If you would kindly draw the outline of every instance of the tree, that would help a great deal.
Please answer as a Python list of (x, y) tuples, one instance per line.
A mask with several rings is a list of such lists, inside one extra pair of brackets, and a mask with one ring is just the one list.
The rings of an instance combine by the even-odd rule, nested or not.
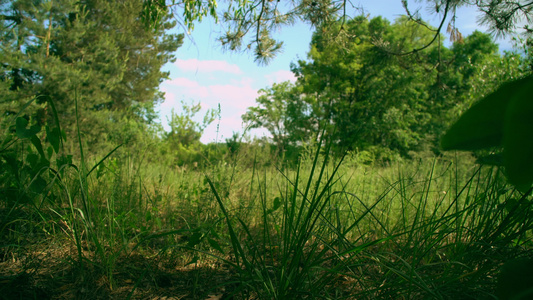
[[(300, 61), (293, 68), (302, 90), (313, 102), (308, 104), (313, 108), (312, 115), (321, 120), (330, 140), (334, 142), (341, 153), (346, 150), (364, 150), (368, 148), (388, 149), (407, 157), (410, 151), (430, 150), (438, 152), (438, 139), (456, 117), (457, 113), (465, 110), (477, 99), (495, 88), (503, 81), (520, 75), (520, 59), (514, 54), (499, 55), (497, 46), (487, 34), (476, 32), (453, 45), (450, 49), (438, 44), (433, 44), (424, 51), (405, 56), (395, 54), (426, 45), (432, 38), (432, 29), (412, 22), (404, 17), (392, 24), (380, 17), (369, 20), (361, 16), (351, 21), (321, 28), (313, 35), (308, 61)], [(506, 73), (499, 72), (505, 65)], [(342, 34), (337, 34), (343, 25)]]
[(171, 155), (172, 164), (181, 165), (192, 163), (196, 165), (206, 157), (203, 154), (204, 150), (208, 151), (210, 147), (205, 147), (200, 143), (200, 139), (205, 128), (214, 121), (219, 112), (212, 109), (207, 110), (201, 121), (197, 121), (197, 115), (201, 109), (200, 103), (192, 103), (188, 104), (182, 101), (182, 110), (180, 114), (176, 113), (173, 108), (169, 117), (167, 117), (168, 123), (170, 130), (162, 134), (162, 144), (158, 147), (162, 155)]
[(36, 96), (39, 106), (27, 114), (42, 124), (51, 119), (52, 112), (47, 103), (53, 101), (67, 135), (74, 136), (78, 120), (83, 138), (89, 145), (102, 146), (108, 142), (112, 144), (126, 142), (137, 135), (123, 134), (131, 120), (145, 124), (153, 123), (155, 117), (154, 106), (164, 98), (158, 89), (160, 82), (169, 74), (161, 72), (162, 65), (173, 60), (173, 53), (182, 43), (182, 35), (170, 35), (165, 33), (176, 24), (168, 21), (168, 15), (160, 20), (158, 29), (145, 28), (140, 21), (143, 5), (142, 0), (128, 1), (88, 0), (82, 1), (65, 0), (43, 1), (17, 0), (2, 4), (0, 13), (1, 19), (2, 49), (0, 53), (3, 62), (0, 66), (3, 98), (0, 107), (3, 115), (10, 115), (19, 111), (24, 104)]
[[(369, 20), (363, 17), (359, 17), (351, 21), (321, 28), (313, 36), (311, 50), (308, 55), (310, 61), (300, 61), (293, 69), (305, 93), (316, 97), (315, 113), (319, 118), (326, 121), (330, 138), (337, 146), (338, 150), (362, 149), (371, 145), (379, 145), (390, 148), (405, 154), (410, 150), (416, 149), (425, 139), (421, 129), (426, 128), (430, 119), (429, 107), (424, 103), (427, 99), (428, 78), (436, 78), (437, 71), (432, 66), (433, 62), (428, 55), (420, 54), (404, 57), (394, 56), (374, 45), (378, 41), (400, 51), (425, 44), (432, 36), (430, 31), (422, 26), (409, 24), (407, 18), (400, 19), (392, 25), (380, 17)], [(345, 27), (342, 35), (336, 34), (341, 26)]]
[(247, 112), (242, 116), (243, 121), (249, 124), (248, 128), (258, 128), (262, 127), (267, 129), (273, 137), (273, 141), (277, 145), (278, 151), (286, 150), (288, 146), (297, 146), (303, 142), (307, 142), (317, 128), (316, 119), (313, 118), (309, 99), (305, 100), (300, 86), (296, 86), (289, 81), (286, 81), (278, 84), (275, 84), (270, 88), (260, 90), (261, 95), (256, 99), (258, 106), (248, 108)]
[(202, 122), (195, 121), (194, 118), (201, 109), (200, 103), (188, 105), (188, 104), (182, 101), (182, 106), (183, 112), (179, 115), (175, 113), (173, 108), (171, 112), (170, 118), (166, 118), (170, 127), (170, 131), (165, 134), (165, 138), (171, 145), (176, 146), (180, 145), (187, 147), (199, 142), (203, 132), (208, 125), (212, 123), (215, 119), (217, 112), (211, 109), (207, 111), (203, 118)]

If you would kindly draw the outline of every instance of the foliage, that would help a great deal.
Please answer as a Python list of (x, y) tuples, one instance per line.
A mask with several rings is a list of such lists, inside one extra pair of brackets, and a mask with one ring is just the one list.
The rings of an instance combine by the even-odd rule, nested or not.
[[(300, 61), (293, 69), (305, 93), (314, 97), (314, 116), (327, 125), (326, 132), (335, 143), (337, 148), (348, 150), (357, 148), (365, 148), (364, 144), (375, 145), (384, 142), (398, 145), (392, 147), (405, 149), (415, 146), (420, 138), (411, 134), (415, 119), (419, 120), (418, 124), (423, 125), (426, 113), (413, 101), (422, 101), (424, 90), (419, 86), (421, 75), (414, 70), (401, 67), (410, 63), (389, 55), (372, 45), (371, 41), (380, 40), (384, 43), (390, 43), (401, 48), (410, 46), (395, 42), (404, 40), (410, 43), (415, 37), (409, 37), (401, 31), (413, 29), (400, 24), (391, 26), (386, 20), (375, 18), (369, 21), (362, 16), (346, 23), (340, 23), (319, 29), (313, 37), (309, 58), (310, 62)], [(412, 112), (419, 115), (406, 116), (398, 119), (397, 114), (404, 115), (405, 107), (401, 107), (411, 100)], [(424, 42), (419, 33), (410, 33), (420, 38), (420, 43)], [(415, 67), (422, 71), (424, 66), (418, 63)], [(387, 124), (390, 122), (402, 122), (402, 124)], [(390, 132), (391, 136), (380, 136)], [(420, 26), (417, 30), (423, 32)]]
[[(528, 39), (517, 42), (517, 47), (522, 47), (523, 55), (508, 53), (499, 58), (494, 56), (488, 60), (480, 61), (480, 54), (466, 56), (462, 53), (467, 50), (467, 43), (457, 45), (459, 55), (456, 60), (463, 61), (468, 60), (466, 67), (461, 69), (463, 78), (474, 97), (464, 102), (465, 103), (456, 113), (463, 114), (447, 131), (440, 142), (445, 151), (451, 149), (470, 150), (492, 150), (496, 148), (503, 149), (503, 159), (499, 155), (491, 155), (490, 159), (483, 160), (505, 166), (511, 182), (525, 190), (531, 185), (533, 178), (531, 174), (533, 167), (529, 162), (529, 139), (525, 134), (533, 129), (532, 124), (528, 124), (527, 107), (530, 101), (527, 94), (519, 95), (531, 82), (523, 77), (531, 74)], [(513, 2), (505, 1), (490, 8), (496, 11), (505, 7), (511, 11), (504, 12), (491, 22), (499, 23), (496, 29), (502, 31), (514, 28), (517, 15), (524, 12), (528, 5), (520, 8)], [(475, 37), (476, 41), (469, 46), (476, 49), (486, 49), (491, 46), (487, 40), (482, 38), (480, 33), (474, 33), (470, 38)], [(520, 117), (523, 112), (524, 116)]]
[(208, 110), (204, 116), (202, 121), (198, 122), (194, 120), (195, 116), (201, 109), (200, 103), (188, 105), (188, 104), (182, 101), (182, 113), (179, 115), (175, 113), (173, 108), (171, 112), (170, 118), (167, 118), (170, 129), (165, 135), (165, 139), (174, 145), (181, 144), (185, 146), (188, 146), (199, 142), (204, 129), (215, 120), (217, 113), (214, 109)]
[(178, 15), (177, 8), (181, 9), (183, 20), (182, 18), (183, 25), (185, 25), (189, 31), (194, 30), (194, 22), (201, 22), (204, 16), (210, 16), (218, 22), (218, 17), (216, 11), (218, 5), (215, 0), (201, 1), (182, 1), (170, 0), (168, 4), (166, 0), (143, 0), (143, 10), (141, 16), (141, 20), (146, 27), (148, 28), (152, 27), (156, 29), (160, 26), (160, 22), (167, 17), (171, 9), (175, 9)]
[[(421, 167), (411, 162), (385, 169), (354, 169), (349, 161), (339, 165), (318, 162), (312, 159), (304, 163), (296, 170), (278, 175), (287, 179), (285, 186), (254, 170), (258, 181), (254, 199), (243, 214), (238, 199), (220, 195), (212, 180), (208, 180), (227, 224), (226, 235), (216, 237), (215, 255), (236, 271), (238, 284), (233, 291), (239, 295), (273, 299), (301, 297), (350, 298), (364, 299), (402, 297), (445, 299), (466, 296), (476, 298), (490, 297), (494, 290), (495, 283), (486, 275), (497, 272), (496, 260), (503, 261), (513, 254), (504, 250), (498, 255), (490, 249), (496, 245), (500, 246), (527, 232), (532, 225), (527, 213), (521, 213), (514, 209), (518, 205), (530, 212), (531, 205), (517, 193), (509, 191), (500, 173), (487, 169), (463, 172), (458, 170), (469, 164), (457, 159), (451, 164), (445, 160)], [(335, 288), (343, 285), (341, 277), (352, 290), (349, 294)], [(383, 181), (382, 188), (375, 189), (378, 179)], [(229, 260), (224, 245), (228, 247), (233, 259)], [(328, 176), (314, 183), (314, 176)], [(441, 184), (448, 179), (456, 183)], [(255, 211), (256, 217), (250, 216), (250, 211)], [(330, 286), (330, 280), (339, 284)], [(379, 281), (379, 288), (373, 285)]]
[[(87, 259), (83, 253), (82, 243), (91, 249), (94, 261), (98, 260), (104, 264), (104, 271), (112, 281), (113, 263), (116, 253), (109, 253), (104, 250), (104, 244), (111, 241), (104, 241), (100, 235), (108, 232), (97, 232), (99, 214), (98, 205), (89, 193), (89, 176), (101, 166), (105, 159), (121, 146), (116, 147), (89, 170), (84, 157), (83, 147), (79, 132), (78, 137), (81, 161), (78, 165), (74, 164), (71, 155), (66, 154), (65, 147), (65, 134), (61, 127), (57, 111), (53, 101), (49, 101), (55, 123), (46, 126), (46, 139), (41, 132), (42, 125), (34, 124), (28, 128), (28, 120), (20, 116), (22, 111), (10, 120), (15, 120), (14, 130), (4, 135), (0, 150), (0, 165), (3, 169), (0, 173), (0, 193), (2, 200), (0, 207), (4, 211), (1, 225), (2, 231), (19, 217), (23, 211), (29, 211), (29, 215), (35, 214), (38, 221), (48, 222), (49, 211), (58, 216), (74, 243), (76, 251), (74, 262), (81, 271), (85, 271)], [(50, 228), (46, 225), (41, 230), (46, 234)], [(27, 108), (36, 98), (26, 105)], [(76, 119), (79, 119), (76, 109)], [(95, 176), (100, 177), (100, 172)]]
[(172, 156), (173, 164), (181, 165), (193, 163), (197, 165), (201, 161), (203, 156), (202, 152), (203, 146), (200, 142), (201, 135), (206, 127), (215, 120), (217, 113), (214, 109), (208, 109), (201, 122), (194, 119), (201, 109), (200, 103), (191, 103), (190, 105), (182, 101), (182, 112), (178, 115), (172, 108), (170, 118), (166, 117), (171, 130), (162, 133), (162, 137), (160, 149), (168, 155)]
[[(533, 7), (533, 3), (523, 3), (519, 1), (513, 1), (509, 0), (494, 2), (496, 1), (489, 1), (486, 0), (477, 2), (477, 5), (481, 11), (485, 12), (485, 13), (479, 23), (487, 25), (497, 35), (504, 35), (515, 30), (519, 24), (521, 24), (525, 20), (530, 23), (530, 15)], [(529, 24), (525, 23), (523, 28), (527, 30)], [(469, 2), (464, 1), (465, 4)]]
[(162, 100), (162, 93), (158, 91), (159, 84), (168, 74), (161, 71), (162, 65), (173, 59), (173, 53), (182, 43), (182, 35), (170, 35), (165, 33), (175, 25), (168, 21), (168, 15), (160, 21), (160, 29), (146, 30), (138, 20), (142, 9), (142, 0), (121, 2), (101, 0), (79, 1), (64, 0), (56, 1), (40, 1), (18, 0), (1, 6), (2, 63), (0, 67), (3, 99), (0, 105), (1, 115), (8, 116), (16, 114), (25, 102), (35, 96), (41, 107), (24, 113), (42, 125), (53, 119), (47, 103), (50, 98), (54, 101), (64, 129), (70, 141), (75, 141), (76, 132), (75, 105), (77, 100), (80, 126), (85, 141), (92, 151), (98, 151), (129, 140), (129, 136), (121, 134), (131, 121), (147, 125), (135, 134), (142, 133), (155, 119), (154, 106)]
[[(314, 33), (308, 61), (300, 61), (291, 68), (299, 79), (295, 85), (289, 83), (275, 84), (271, 88), (262, 90), (262, 95), (256, 99), (257, 106), (250, 108), (243, 118), (252, 128), (263, 127), (268, 129), (279, 149), (285, 148), (289, 145), (300, 145), (308, 143), (310, 136), (317, 135), (319, 127), (324, 128), (327, 138), (335, 143), (334, 150), (338, 153), (348, 150), (366, 151), (372, 148), (381, 149), (376, 154), (391, 151), (407, 158), (414, 151), (438, 151), (438, 141), (443, 132), (456, 117), (476, 100), (505, 80), (520, 76), (522, 59), (516, 55), (508, 53), (502, 56), (497, 53), (497, 46), (488, 35), (476, 32), (449, 48), (435, 44), (423, 51), (406, 57), (393, 54), (422, 46), (432, 39), (432, 31), (425, 26), (411, 23), (407, 18), (401, 18), (392, 24), (380, 17), (369, 20), (363, 16), (347, 22), (325, 25)], [(503, 67), (508, 72), (502, 73)]]
[(228, 138), (226, 138), (225, 143), (229, 152), (232, 156), (234, 156), (238, 153), (240, 149), (242, 144), (241, 139), (242, 141), (242, 136), (240, 139), (240, 136), (238, 132), (233, 132), (232, 137)]
[(442, 140), (442, 148), (447, 149), (474, 150), (496, 147), (503, 148), (503, 163), (510, 181), (525, 191), (533, 184), (533, 138), (532, 134), (533, 124), (533, 104), (531, 97), (533, 82), (533, 77), (529, 76), (522, 79), (506, 83), (494, 92), (477, 103), (464, 113), (461, 117), (448, 131)]
[(274, 142), (277, 146), (279, 151), (286, 150), (290, 145), (295, 146), (308, 141), (318, 129), (318, 124), (314, 124), (311, 113), (311, 106), (308, 100), (303, 99), (302, 88), (287, 81), (278, 84), (274, 84), (271, 88), (260, 90), (261, 95), (256, 99), (257, 107), (250, 107), (246, 113), (242, 116), (243, 122), (250, 124), (246, 127), (253, 128), (266, 128), (272, 136)]
[[(198, 0), (181, 2), (173, 0), (166, 6), (166, 1), (160, 0), (144, 0), (143, 20), (146, 25), (155, 27), (160, 15), (168, 12), (169, 7), (179, 8), (174, 11), (175, 16), (182, 16), (182, 22), (190, 31), (194, 26), (194, 21), (201, 21), (204, 16), (211, 16), (217, 21), (223, 22), (225, 28), (219, 39), (225, 49), (240, 51), (244, 48), (252, 50), (258, 63), (267, 63), (272, 59), (282, 50), (282, 42), (271, 37), (272, 32), (291, 25), (298, 20), (305, 22), (316, 28), (337, 22), (344, 23), (357, 15), (366, 15), (364, 8), (355, 6), (350, 1), (340, 0), (301, 0), (288, 2), (255, 0), (250, 1), (238, 0), (227, 0), (222, 8), (218, 7), (215, 0), (203, 1)], [(406, 17), (411, 25), (426, 25), (418, 11), (424, 10), (435, 15), (440, 21), (438, 27), (432, 31), (432, 38), (414, 48), (407, 48), (394, 53), (400, 55), (415, 54), (438, 42), (445, 29), (450, 35), (450, 39), (454, 42), (462, 40), (462, 34), (455, 25), (457, 17), (457, 9), (464, 6), (474, 6), (482, 14), (478, 22), (483, 25), (487, 25), (491, 31), (499, 36), (511, 34), (520, 25), (524, 24), (524, 29), (529, 32), (531, 20), (530, 16), (533, 4), (514, 0), (493, 1), (489, 0), (476, 1), (458, 0), (436, 0), (416, 1), (416, 5), (422, 6), (413, 10), (412, 3), (404, 0), (398, 0), (403, 5)], [(375, 40), (373, 44), (384, 49), (395, 49), (379, 41)]]
[[(0, 177), (2, 184), (1, 192), (4, 204), (14, 208), (18, 208), (26, 206), (41, 205), (36, 201), (45, 201), (45, 199), (38, 199), (37, 195), (39, 195), (49, 189), (48, 183), (55, 175), (59, 175), (59, 172), (72, 161), (72, 157), (62, 154), (64, 137), (60, 126), (46, 126), (46, 145), (49, 147), (44, 147), (41, 139), (43, 126), (38, 124), (29, 124), (27, 119), (19, 116), (20, 114), (8, 119), (16, 123), (3, 136), (0, 153), (1, 157), (0, 165), (2, 170)], [(19, 157), (18, 153), (24, 153), (25, 157)], [(48, 173), (48, 169), (54, 170)], [(5, 218), (9, 219), (9, 213)]]

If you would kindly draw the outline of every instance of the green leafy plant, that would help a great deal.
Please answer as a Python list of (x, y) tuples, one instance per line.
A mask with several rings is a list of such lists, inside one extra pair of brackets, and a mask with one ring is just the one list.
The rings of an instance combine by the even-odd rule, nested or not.
[[(501, 156), (501, 163), (505, 169), (509, 182), (525, 193), (513, 208), (514, 212), (520, 204), (522, 210), (527, 212), (531, 202), (526, 201), (531, 192), (531, 186), (533, 179), (533, 76), (530, 76), (503, 84), (494, 92), (488, 95), (465, 112), (443, 137), (441, 143), (443, 149), (448, 150), (454, 149), (461, 150), (478, 150), (496, 147), (503, 149)], [(529, 287), (533, 282), (533, 273), (530, 268), (524, 268), (514, 260), (510, 260), (504, 266), (500, 275), (497, 293), (501, 299), (529, 299), (533, 293)], [(533, 259), (522, 259), (522, 264), (533, 264)], [(527, 216), (522, 222), (530, 220)]]
[[(99, 262), (111, 281), (114, 261), (122, 249), (117, 252), (110, 252), (105, 249), (107, 241), (113, 242), (115, 233), (114, 218), (114, 203), (108, 203), (107, 211), (100, 210), (98, 200), (90, 196), (89, 175), (98, 176), (99, 168), (121, 145), (115, 148), (91, 168), (87, 167), (82, 144), (81, 134), (78, 129), (78, 138), (81, 160), (78, 164), (73, 163), (72, 155), (67, 155), (64, 146), (66, 136), (61, 126), (54, 101), (48, 97), (47, 104), (52, 110), (54, 122), (45, 125), (45, 133), (42, 125), (23, 115), (23, 110), (13, 117), (14, 125), (10, 127), (12, 132), (7, 133), (1, 145), (0, 156), (1, 178), (0, 193), (8, 195), (0, 204), (9, 208), (9, 212), (2, 217), (7, 221), (0, 223), (0, 233), (5, 230), (17, 212), (28, 210), (39, 217), (38, 221), (54, 224), (61, 224), (64, 231), (75, 243), (77, 252), (76, 268), (80, 271), (85, 271), (85, 262), (88, 258), (83, 253), (83, 244), (88, 243), (96, 255), (94, 262)], [(25, 105), (24, 109), (28, 108), (38, 98), (34, 98)], [(79, 118), (76, 100), (76, 120)], [(48, 229), (43, 227), (42, 232), (48, 232)], [(106, 220), (111, 220), (108, 227)], [(107, 231), (98, 227), (106, 227)]]
[(503, 148), (502, 158), (509, 182), (525, 192), (533, 182), (533, 75), (518, 80), (506, 83), (474, 105), (461, 116), (457, 122), (453, 124), (441, 140), (441, 145), (444, 150), (479, 150), (494, 147)]

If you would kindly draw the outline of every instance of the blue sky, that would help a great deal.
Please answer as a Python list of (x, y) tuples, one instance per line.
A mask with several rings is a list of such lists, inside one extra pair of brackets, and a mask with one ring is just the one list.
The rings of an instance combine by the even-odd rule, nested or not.
[[(223, 27), (208, 19), (196, 25), (194, 30), (184, 41), (183, 45), (176, 52), (177, 62), (165, 65), (164, 70), (170, 72), (170, 79), (162, 83), (161, 88), (165, 93), (165, 100), (159, 108), (162, 123), (167, 130), (167, 117), (173, 107), (178, 114), (181, 110), (181, 101), (201, 103), (202, 109), (198, 116), (200, 120), (208, 109), (217, 109), (220, 103), (221, 117), (206, 128), (201, 140), (203, 143), (216, 142), (223, 142), (235, 132), (243, 132), (241, 115), (245, 113), (247, 108), (254, 105), (260, 89), (269, 87), (274, 83), (295, 79), (290, 70), (290, 63), (306, 58), (312, 33), (312, 29), (307, 25), (299, 23), (293, 26), (283, 28), (281, 32), (276, 32), (273, 36), (283, 41), (283, 52), (266, 66), (261, 66), (254, 63), (252, 54), (248, 52), (224, 52), (216, 40)], [(353, 1), (354, 5), (363, 7), (370, 17), (382, 16), (392, 21), (404, 12), (400, 0)], [(477, 24), (477, 14), (475, 8), (463, 8), (458, 11), (456, 25), (460, 32), (465, 36), (476, 30), (486, 31)], [(435, 27), (440, 20), (437, 16), (427, 15), (422, 8), (421, 12), (427, 21)], [(265, 130), (258, 129), (250, 132), (252, 136), (269, 136)], [(501, 44), (500, 48), (509, 49), (510, 45), (505, 41), (497, 41)], [(413, 12), (420, 4), (413, 1), (409, 1)]]

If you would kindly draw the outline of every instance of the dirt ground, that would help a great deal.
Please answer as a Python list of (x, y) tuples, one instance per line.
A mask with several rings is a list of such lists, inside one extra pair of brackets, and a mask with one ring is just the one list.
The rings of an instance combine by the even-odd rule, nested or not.
[(82, 260), (81, 265), (77, 257), (76, 248), (52, 242), (52, 244), (42, 244), (25, 253), (3, 252), (0, 258), (0, 299), (150, 299), (154, 300), (187, 299), (223, 299), (228, 298), (229, 293), (226, 289), (231, 288), (232, 275), (229, 269), (213, 260), (209, 261), (198, 260), (187, 265), (183, 260), (184, 254), (177, 255), (138, 251), (116, 257), (114, 261), (107, 263), (113, 265), (112, 273), (102, 269), (102, 264), (96, 264), (87, 259)]

